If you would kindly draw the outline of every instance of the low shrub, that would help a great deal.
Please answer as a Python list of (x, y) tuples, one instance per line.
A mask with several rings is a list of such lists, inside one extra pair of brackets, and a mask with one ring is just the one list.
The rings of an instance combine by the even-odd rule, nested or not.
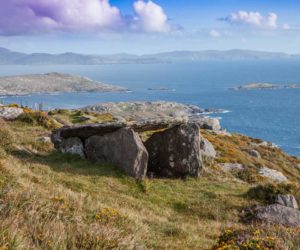
[(288, 228), (281, 226), (271, 226), (255, 225), (251, 225), (246, 229), (226, 229), (223, 233), (219, 238), (218, 242), (213, 248), (213, 250), (263, 250), (270, 249), (268, 250), (287, 249), (299, 249), (300, 237), (300, 230), (296, 228)]
[(269, 203), (273, 203), (276, 195), (283, 194), (295, 194), (297, 197), (298, 188), (293, 184), (288, 184), (283, 183), (279, 184), (271, 184), (259, 185), (249, 189), (247, 193), (247, 197), (257, 200), (261, 202), (269, 204)]
[(34, 111), (30, 112), (26, 112), (19, 116), (17, 120), (22, 122), (27, 123), (31, 125), (39, 125), (44, 127), (48, 129), (54, 129), (58, 127), (56, 122), (51, 118), (44, 112), (38, 111)]
[(282, 249), (283, 244), (282, 240), (271, 236), (269, 236), (259, 229), (255, 229), (251, 228), (246, 230), (233, 230), (229, 229), (225, 230), (223, 234), (220, 237), (217, 244), (213, 248), (213, 250), (239, 250), (237, 249), (246, 250), (251, 250), (278, 249)]

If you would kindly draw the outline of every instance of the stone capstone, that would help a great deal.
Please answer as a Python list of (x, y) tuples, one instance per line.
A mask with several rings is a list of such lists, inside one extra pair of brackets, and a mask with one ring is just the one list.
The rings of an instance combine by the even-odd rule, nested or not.
[(160, 176), (171, 177), (180, 177), (191, 176), (198, 177), (202, 169), (202, 162), (200, 150), (200, 129), (198, 125), (193, 123), (186, 123), (154, 134), (146, 141), (145, 145), (149, 153), (149, 160), (148, 171), (156, 174)]
[(116, 131), (102, 135), (98, 135), (92, 136), (87, 139), (85, 143), (85, 150), (87, 159), (96, 162), (106, 163), (110, 163), (123, 170), (128, 174), (138, 179), (144, 178), (147, 172), (148, 158), (148, 153), (141, 140), (138, 134), (129, 128), (122, 128)]

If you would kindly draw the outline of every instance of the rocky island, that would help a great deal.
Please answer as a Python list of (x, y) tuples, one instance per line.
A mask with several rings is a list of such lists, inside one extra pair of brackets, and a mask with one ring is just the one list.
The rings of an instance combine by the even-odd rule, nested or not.
[(246, 90), (268, 90), (285, 89), (296, 89), (300, 88), (300, 84), (291, 84), (283, 85), (268, 83), (252, 83), (248, 84), (242, 85), (236, 87), (230, 88), (228, 89), (237, 91)]
[(199, 249), (298, 249), (300, 244), (300, 216), (299, 205), (300, 159), (287, 154), (273, 144), (240, 134), (227, 132), (222, 129), (218, 120), (206, 117), (207, 109), (171, 102), (121, 102), (117, 103), (101, 103), (74, 110), (58, 109), (47, 112), (37, 111), (13, 104), (0, 107), (0, 229), (5, 233), (0, 239), (0, 247), (8, 246), (14, 249)]
[(126, 91), (127, 89), (122, 87), (101, 83), (90, 79), (86, 77), (78, 76), (74, 75), (64, 74), (53, 72), (55, 73), (25, 75), (13, 76), (0, 77), (0, 96), (20, 96), (34, 94), (55, 94), (59, 93), (82, 92), (107, 92)]

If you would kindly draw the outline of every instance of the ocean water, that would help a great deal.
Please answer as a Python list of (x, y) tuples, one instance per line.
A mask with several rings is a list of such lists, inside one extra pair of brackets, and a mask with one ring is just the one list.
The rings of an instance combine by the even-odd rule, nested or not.
[[(43, 103), (45, 108), (75, 108), (96, 103), (114, 101), (158, 100), (175, 101), (188, 104), (193, 104), (205, 108), (218, 108), (227, 110), (231, 112), (216, 115), (221, 118), (221, 125), (231, 132), (237, 132), (276, 143), (287, 152), (293, 155), (300, 156), (300, 89), (263, 90), (243, 91), (229, 91), (228, 87), (254, 82), (267, 82), (281, 84), (300, 83), (300, 61), (246, 61), (242, 62), (214, 62), (144, 65), (108, 65), (86, 66), (0, 66), (0, 76), (33, 73), (62, 72), (87, 76), (95, 80), (127, 87), (132, 92), (124, 93), (89, 93), (50, 95), (34, 95), (26, 97), (13, 97), (1, 98), (6, 103), (14, 102), (29, 105), (36, 103)], [(157, 89), (162, 88), (167, 88), (174, 91), (149, 90), (149, 88)]]

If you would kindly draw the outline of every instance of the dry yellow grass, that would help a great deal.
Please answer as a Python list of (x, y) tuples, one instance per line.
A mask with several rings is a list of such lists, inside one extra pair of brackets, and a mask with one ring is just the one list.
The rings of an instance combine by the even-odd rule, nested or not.
[[(257, 202), (245, 195), (252, 186), (218, 170), (214, 165), (206, 171), (202, 177), (198, 179), (190, 178), (186, 180), (158, 179), (146, 180), (138, 182), (109, 165), (93, 164), (74, 156), (60, 154), (53, 149), (52, 145), (38, 141), (39, 137), (48, 135), (51, 131), (41, 126), (18, 121), (5, 124), (14, 134), (14, 143), (13, 149), (5, 149), (6, 153), (0, 162), (0, 248), (7, 249), (133, 249), (139, 246), (152, 249), (211, 249), (225, 228), (231, 227), (244, 229), (248, 226), (239, 221), (239, 216), (242, 209)], [(221, 139), (211, 134), (205, 134), (218, 148), (219, 154), (224, 159), (228, 156), (223, 152), (221, 142), (231, 146), (238, 151), (244, 140), (238, 142), (236, 137), (230, 143), (230, 138)], [(290, 171), (289, 175), (296, 180), (299, 176), (298, 172)], [(241, 151), (235, 157), (237, 162), (245, 157)]]

